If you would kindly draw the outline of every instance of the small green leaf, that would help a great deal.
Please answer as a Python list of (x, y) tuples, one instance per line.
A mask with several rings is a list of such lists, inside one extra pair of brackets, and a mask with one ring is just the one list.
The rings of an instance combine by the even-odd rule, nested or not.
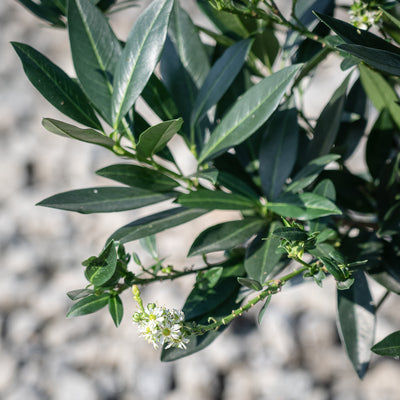
[(112, 99), (112, 115), (115, 128), (118, 126), (118, 122), (123, 119), (136, 101), (150, 78), (160, 58), (167, 32), (168, 24), (173, 2), (173, 0), (154, 0), (139, 16), (128, 36), (125, 46), (119, 59), (116, 68), (114, 82), (114, 89)]
[(60, 193), (45, 199), (38, 203), (37, 205), (78, 212), (83, 214), (96, 213), (116, 212), (140, 208), (145, 206), (162, 202), (177, 196), (173, 193), (156, 193), (145, 189), (125, 187), (96, 187), (76, 190)]
[(218, 191), (214, 191), (203, 189), (202, 189), (178, 196), (176, 202), (186, 207), (195, 208), (201, 208), (211, 210), (217, 209), (230, 210), (243, 210), (255, 208), (256, 203), (248, 198), (240, 195)]
[(111, 150), (115, 144), (113, 140), (107, 136), (95, 130), (91, 129), (83, 129), (67, 123), (53, 119), (49, 118), (45, 118), (42, 120), (42, 124), (45, 129), (52, 133), (62, 136), (75, 139), (84, 142), (94, 144), (102, 146)]
[(99, 295), (94, 294), (86, 297), (80, 300), (71, 307), (67, 313), (66, 317), (69, 318), (80, 316), (96, 312), (107, 305), (110, 295), (109, 293), (103, 293)]
[(299, 228), (293, 227), (282, 227), (277, 229), (276, 229), (272, 232), (272, 236), (291, 241), (306, 241), (309, 237), (307, 233), (303, 230)]
[(123, 316), (123, 305), (119, 295), (114, 295), (116, 296), (110, 296), (108, 301), (109, 311), (112, 318), (116, 327), (118, 327), (120, 324), (122, 320)]
[(95, 287), (99, 287), (105, 283), (113, 276), (117, 266), (117, 252), (113, 241), (111, 241), (104, 249), (98, 257), (96, 257), (90, 261), (85, 270), (85, 276)]
[(289, 109), (276, 112), (270, 119), (266, 130), (262, 138), (259, 157), (259, 173), (263, 190), (269, 200), (273, 200), (280, 194), (287, 179), (290, 175), (296, 159), (299, 133), (297, 118), (297, 109)]
[(158, 259), (158, 252), (157, 247), (156, 236), (154, 235), (150, 235), (140, 239), (139, 242), (142, 248), (154, 259)]
[(43, 4), (38, 4), (31, 0), (16, 0), (28, 9), (34, 14), (38, 17), (48, 22), (56, 27), (64, 28), (66, 23), (61, 19), (61, 15), (58, 10), (51, 8), (47, 7)]
[(179, 185), (176, 181), (160, 172), (146, 167), (130, 164), (115, 164), (96, 171), (96, 174), (111, 179), (129, 186), (160, 192), (168, 192)]
[(285, 217), (302, 219), (307, 220), (313, 219), (329, 215), (340, 215), (342, 212), (335, 204), (326, 198), (313, 193), (307, 193), (293, 194), (286, 194), (277, 199), (276, 202), (267, 203), (267, 208), (277, 214)]
[(74, 301), (88, 296), (94, 293), (95, 292), (91, 289), (86, 289), (80, 289), (74, 290), (67, 292), (67, 296), (72, 300)]
[(215, 157), (224, 150), (237, 145), (241, 143), (253, 134), (269, 117), (278, 106), (283, 96), (293, 80), (301, 65), (292, 65), (281, 70), (265, 78), (246, 92), (235, 102), (230, 110), (212, 133), (199, 158), (200, 163)]
[(181, 127), (183, 122), (182, 118), (166, 121), (150, 127), (140, 135), (137, 145), (136, 149), (139, 160), (143, 160), (152, 156), (163, 149), (171, 138), (179, 131)]
[(334, 154), (328, 154), (317, 158), (311, 161), (294, 176), (293, 181), (286, 189), (286, 191), (297, 192), (305, 188), (315, 181), (319, 175), (324, 169), (326, 165), (339, 159), (341, 156)]
[(355, 370), (361, 379), (366, 373), (371, 355), (370, 349), (374, 341), (375, 321), (375, 311), (372, 298), (369, 289), (367, 281), (364, 275), (360, 270), (354, 273), (355, 283), (347, 290), (338, 290), (338, 310), (340, 329), (346, 350)]
[(267, 309), (269, 305), (272, 298), (272, 295), (269, 295), (266, 299), (258, 315), (258, 323), (261, 325), (262, 320)]
[(400, 331), (396, 331), (387, 336), (382, 340), (373, 346), (370, 350), (378, 354), (383, 356), (396, 357), (400, 357)]
[(114, 232), (109, 239), (109, 240), (113, 239), (122, 243), (126, 243), (150, 235), (163, 231), (172, 227), (180, 225), (199, 217), (208, 212), (207, 210), (189, 209), (182, 207), (179, 207), (164, 211), (139, 219), (128, 224)]
[(237, 279), (240, 285), (244, 286), (252, 290), (258, 291), (262, 290), (263, 287), (259, 281), (249, 278), (239, 277)]
[(72, 79), (61, 69), (39, 52), (26, 44), (11, 42), (14, 48), (21, 60), (25, 72), (28, 78), (36, 89), (55, 107), (61, 112), (76, 121), (96, 129), (101, 129), (101, 125), (84, 93), (76, 82)]
[(337, 281), (336, 284), (338, 290), (346, 290), (350, 288), (353, 284), (355, 280), (353, 279), (355, 278), (349, 278), (343, 281)]
[(231, 221), (212, 226), (201, 233), (194, 241), (189, 251), (188, 256), (192, 256), (205, 253), (229, 249), (241, 244), (250, 238), (254, 234), (255, 234), (261, 229), (264, 224), (264, 220), (257, 218), (246, 218), (239, 221)]

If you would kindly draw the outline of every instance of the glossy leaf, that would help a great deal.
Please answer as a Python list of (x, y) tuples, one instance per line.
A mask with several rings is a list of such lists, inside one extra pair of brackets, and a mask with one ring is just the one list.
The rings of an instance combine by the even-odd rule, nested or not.
[(85, 92), (104, 117), (108, 123), (112, 122), (111, 114), (112, 84), (116, 63), (121, 53), (121, 45), (111, 28), (106, 17), (90, 0), (70, 0), (68, 3), (68, 27), (71, 50), (74, 67), (78, 78)]
[(346, 350), (355, 370), (360, 378), (364, 376), (367, 370), (371, 354), (370, 349), (374, 341), (375, 321), (375, 311), (373, 302), (365, 276), (361, 271), (354, 273), (355, 283), (347, 290), (342, 290), (338, 291), (338, 314), (341, 333)]
[(110, 295), (107, 293), (103, 293), (99, 295), (94, 294), (84, 298), (80, 300), (71, 307), (67, 313), (66, 317), (69, 318), (80, 316), (96, 312), (107, 305), (109, 300)]
[(190, 17), (178, 2), (175, 2), (171, 16), (169, 35), (179, 56), (179, 58), (185, 70), (188, 72), (196, 87), (200, 88), (203, 84), (209, 71), (209, 62), (205, 47), (201, 41), (196, 28)]
[(378, 354), (383, 356), (396, 357), (400, 357), (400, 331), (396, 331), (387, 336), (382, 340), (373, 346), (370, 350)]
[(271, 117), (266, 131), (263, 136), (260, 149), (259, 160), (259, 173), (263, 190), (269, 200), (273, 201), (281, 192), (286, 181), (290, 175), (296, 159), (298, 142), (299, 131), (297, 121), (297, 109), (290, 109), (277, 112)]
[(81, 189), (60, 193), (45, 199), (38, 203), (38, 205), (65, 210), (74, 211), (85, 214), (93, 213), (114, 212), (135, 209), (167, 200), (176, 196), (176, 193), (158, 193), (139, 188), (121, 187), (97, 187), (93, 188)]
[(256, 203), (248, 198), (240, 195), (218, 191), (214, 191), (203, 189), (195, 191), (193, 191), (187, 194), (182, 194), (177, 198), (176, 202), (188, 208), (201, 208), (209, 210), (219, 209), (226, 210), (243, 210), (255, 208)]
[(253, 188), (239, 177), (223, 171), (218, 172), (216, 182), (234, 193), (256, 200), (260, 198)]
[(108, 304), (110, 314), (116, 327), (118, 327), (120, 324), (122, 320), (123, 316), (123, 305), (121, 299), (119, 295), (114, 295), (109, 297)]
[(61, 18), (61, 14), (57, 10), (49, 8), (42, 4), (38, 4), (31, 0), (16, 0), (28, 9), (34, 14), (38, 17), (48, 22), (56, 27), (61, 27), (61, 28), (65, 27), (65, 23)]
[(263, 287), (260, 282), (256, 280), (251, 278), (239, 277), (237, 279), (239, 284), (250, 289), (255, 291), (259, 291), (262, 290)]
[(204, 210), (192, 209), (187, 209), (183, 207), (179, 207), (164, 211), (139, 219), (128, 224), (114, 232), (109, 239), (109, 240), (113, 239), (122, 243), (126, 243), (135, 240), (163, 231), (172, 227), (180, 225), (199, 217), (209, 211)]
[(67, 296), (72, 300), (77, 300), (88, 296), (92, 294), (94, 294), (94, 290), (85, 288), (86, 289), (80, 289), (74, 290), (67, 292)]
[(265, 78), (256, 85), (251, 88), (240, 98), (236, 101), (230, 110), (212, 133), (209, 140), (204, 147), (199, 159), (199, 164), (214, 157), (222, 151), (241, 143), (253, 134), (269, 117), (278, 106), (283, 96), (292, 82), (301, 65), (294, 65), (285, 68)]
[(200, 254), (230, 249), (245, 242), (247, 240), (254, 234), (255, 234), (262, 228), (264, 221), (258, 218), (246, 218), (239, 221), (231, 221), (212, 226), (201, 233), (194, 241), (189, 251), (188, 256), (192, 256)]
[(85, 95), (77, 83), (72, 79), (61, 69), (39, 52), (26, 44), (11, 42), (14, 48), (21, 60), (25, 72), (28, 78), (36, 89), (56, 108), (61, 112), (76, 121), (96, 129), (101, 129), (101, 125), (87, 99)]
[(85, 277), (96, 287), (100, 286), (107, 282), (113, 275), (116, 269), (117, 265), (117, 252), (113, 241), (111, 241), (104, 249), (98, 257), (95, 257), (89, 261), (87, 266), (85, 270)]
[(150, 157), (162, 150), (166, 145), (171, 138), (179, 131), (181, 127), (183, 122), (182, 118), (178, 119), (162, 122), (149, 128), (140, 135), (138, 143), (136, 148), (138, 159), (142, 160)]
[(318, 119), (314, 131), (313, 138), (307, 151), (308, 159), (313, 159), (327, 154), (331, 151), (332, 147), (335, 142), (341, 122), (346, 98), (346, 93), (351, 74), (350, 73), (335, 92), (327, 104), (322, 111)]
[(138, 18), (128, 36), (125, 46), (119, 59), (116, 68), (114, 80), (114, 88), (112, 100), (112, 116), (115, 128), (119, 121), (124, 117), (134, 104), (149, 80), (160, 58), (167, 32), (169, 18), (174, 0), (154, 0)]
[(262, 283), (266, 281), (272, 271), (281, 258), (281, 254), (277, 251), (280, 244), (280, 240), (273, 236), (272, 232), (280, 226), (280, 222), (273, 222), (267, 230), (267, 228), (261, 231), (252, 241), (246, 251), (244, 266), (248, 276)]
[(389, 110), (391, 116), (396, 123), (397, 127), (400, 127), (400, 105), (398, 104), (399, 98), (392, 86), (386, 80), (382, 75), (361, 64), (359, 66), (360, 74), (360, 78), (366, 92), (377, 110), (381, 111), (385, 108)]
[(49, 118), (43, 118), (42, 123), (43, 127), (50, 132), (58, 135), (78, 140), (84, 142), (99, 145), (112, 150), (115, 143), (112, 139), (105, 135), (95, 130), (89, 128), (83, 129), (67, 123), (53, 119)]
[(340, 156), (335, 154), (329, 154), (317, 158), (311, 161), (304, 167), (293, 177), (293, 181), (286, 189), (286, 191), (297, 192), (305, 188), (315, 181), (319, 175), (329, 163), (339, 160)]
[(313, 193), (307, 193), (301, 193), (296, 195), (292, 194), (286, 194), (278, 199), (275, 202), (267, 203), (267, 208), (279, 215), (291, 218), (305, 219), (305, 220), (318, 218), (323, 216), (332, 215), (337, 215), (341, 214), (341, 210), (332, 202), (326, 198)]
[(160, 192), (167, 192), (178, 186), (177, 182), (160, 172), (146, 167), (130, 164), (116, 164), (101, 169), (95, 172), (101, 176), (125, 184), (132, 187), (140, 188)]
[(215, 63), (209, 72), (205, 80), (198, 93), (191, 115), (191, 126), (194, 126), (197, 121), (201, 119), (210, 108), (217, 103), (232, 83), (236, 76), (239, 72), (243, 65), (247, 56), (252, 43), (252, 40), (242, 40), (227, 49), (224, 53)]

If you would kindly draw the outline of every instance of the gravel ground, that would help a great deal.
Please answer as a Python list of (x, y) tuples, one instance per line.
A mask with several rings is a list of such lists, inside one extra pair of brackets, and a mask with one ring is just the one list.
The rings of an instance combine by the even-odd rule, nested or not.
[[(93, 254), (97, 254), (110, 232), (138, 216), (140, 212), (127, 212), (114, 215), (79, 215), (33, 206), (40, 200), (59, 191), (108, 184), (105, 180), (95, 176), (92, 171), (118, 161), (115, 157), (96, 147), (49, 135), (41, 126), (41, 117), (64, 118), (41, 98), (25, 77), (18, 59), (9, 44), (11, 40), (27, 43), (49, 56), (53, 61), (71, 71), (66, 32), (50, 30), (15, 2), (1, 1), (0, 6), (0, 154), (3, 166), (0, 172), (0, 248), (1, 254), (0, 305), (0, 398), (6, 400), (156, 400), (160, 399), (173, 400), (254, 400), (397, 400), (400, 363), (391, 359), (373, 357), (371, 368), (363, 382), (357, 379), (340, 345), (335, 325), (335, 291), (331, 281), (325, 281), (323, 290), (308, 284), (288, 289), (274, 298), (261, 326), (255, 330), (256, 310), (240, 319), (212, 345), (200, 353), (179, 361), (165, 364), (159, 362), (159, 354), (139, 338), (129, 318), (136, 308), (129, 294), (123, 298), (127, 314), (117, 330), (106, 312), (70, 320), (64, 317), (71, 303), (64, 293), (85, 285), (80, 261)], [(192, 238), (203, 228), (230, 217), (229, 213), (215, 213), (208, 217), (202, 217), (195, 224), (187, 225), (159, 235), (160, 253), (177, 266), (188, 265), (184, 257)], [(156, 300), (172, 307), (180, 307), (187, 293), (191, 279), (172, 285), (154, 285), (145, 292), (146, 301)], [(378, 324), (377, 340), (399, 327), (399, 300), (393, 298), (384, 304)], [(134, 15), (127, 12), (114, 23), (122, 38), (126, 35)], [(378, 299), (382, 292), (373, 285), (374, 296)], [(323, 72), (328, 75), (334, 69), (327, 67)], [(189, 158), (185, 168), (192, 168)], [(130, 249), (140, 251), (133, 245)]]

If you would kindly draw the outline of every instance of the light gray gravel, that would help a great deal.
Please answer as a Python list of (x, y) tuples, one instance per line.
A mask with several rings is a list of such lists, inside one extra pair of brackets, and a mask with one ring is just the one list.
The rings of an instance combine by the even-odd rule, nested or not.
[[(320, 400), (398, 400), (399, 361), (374, 357), (371, 370), (363, 382), (358, 380), (340, 346), (335, 328), (335, 294), (332, 282), (325, 282), (323, 290), (313, 285), (292, 288), (275, 297), (260, 327), (255, 329), (256, 310), (239, 320), (211, 346), (202, 352), (180, 361), (164, 364), (158, 361), (159, 354), (138, 337), (136, 328), (129, 320), (136, 307), (128, 294), (123, 298), (126, 309), (123, 324), (116, 330), (107, 312), (69, 320), (64, 316), (71, 303), (64, 293), (86, 285), (79, 262), (100, 250), (110, 232), (131, 220), (138, 213), (130, 212), (113, 215), (82, 216), (34, 206), (40, 200), (59, 191), (107, 183), (92, 173), (97, 169), (119, 161), (104, 150), (51, 135), (45, 132), (40, 123), (42, 117), (64, 118), (44, 101), (27, 80), (9, 42), (13, 40), (30, 44), (70, 71), (71, 67), (65, 32), (50, 30), (14, 1), (0, 1), (0, 157), (3, 166), (0, 170), (0, 243), (1, 265), (0, 294), (0, 398), (6, 400), (187, 400), (295, 400), (299, 399)], [(160, 235), (160, 252), (178, 267), (188, 265), (184, 258), (192, 238), (203, 228), (229, 217), (227, 213), (199, 219), (196, 224), (182, 227)], [(157, 300), (172, 307), (181, 307), (188, 290), (190, 279), (172, 286), (155, 285), (145, 292), (146, 301)], [(398, 298), (383, 305), (378, 333), (379, 339), (399, 327)], [(126, 13), (120, 16), (116, 24), (122, 37), (129, 29), (133, 14)]]

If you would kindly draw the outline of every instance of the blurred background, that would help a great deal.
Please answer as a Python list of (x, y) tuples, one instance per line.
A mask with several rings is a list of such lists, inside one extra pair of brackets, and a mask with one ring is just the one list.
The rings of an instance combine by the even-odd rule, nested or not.
[[(2, 166), (0, 170), (0, 399), (9, 400), (220, 400), (399, 400), (400, 361), (373, 356), (370, 369), (363, 381), (358, 380), (340, 344), (335, 323), (336, 296), (333, 281), (327, 279), (322, 290), (312, 283), (290, 288), (274, 297), (260, 327), (256, 324), (257, 309), (239, 319), (208, 348), (199, 353), (173, 363), (160, 363), (158, 352), (139, 337), (130, 319), (136, 307), (129, 293), (124, 293), (125, 316), (120, 327), (116, 329), (106, 309), (85, 317), (66, 319), (65, 314), (72, 303), (65, 294), (86, 285), (80, 261), (99, 253), (110, 233), (141, 215), (141, 210), (109, 215), (81, 215), (34, 206), (42, 199), (58, 192), (110, 183), (93, 172), (119, 160), (104, 149), (49, 134), (41, 125), (42, 116), (66, 120), (40, 96), (25, 76), (20, 63), (9, 42), (16, 41), (26, 43), (48, 56), (54, 62), (72, 74), (72, 67), (66, 31), (49, 28), (14, 1), (0, 1), (0, 151)], [(197, 260), (184, 258), (192, 240), (203, 228), (232, 217), (229, 212), (218, 212), (158, 235), (160, 255), (177, 268), (194, 265)], [(318, 113), (343, 77), (336, 59), (330, 58), (319, 73), (319, 79), (307, 92), (311, 112)], [(157, 301), (169, 307), (180, 308), (191, 287), (193, 277), (179, 282), (153, 285), (144, 292), (145, 301)], [(377, 326), (377, 341), (400, 327), (399, 299), (391, 297), (382, 307)], [(140, 9), (131, 9), (115, 15), (111, 22), (120, 38), (125, 38)], [(199, 24), (205, 23), (195, 10), (194, 1), (181, 2)], [(189, 156), (182, 155), (183, 168), (190, 173), (194, 165)], [(137, 252), (146, 263), (146, 255), (134, 243), (129, 249)], [(379, 299), (383, 292), (371, 282), (374, 298)]]

